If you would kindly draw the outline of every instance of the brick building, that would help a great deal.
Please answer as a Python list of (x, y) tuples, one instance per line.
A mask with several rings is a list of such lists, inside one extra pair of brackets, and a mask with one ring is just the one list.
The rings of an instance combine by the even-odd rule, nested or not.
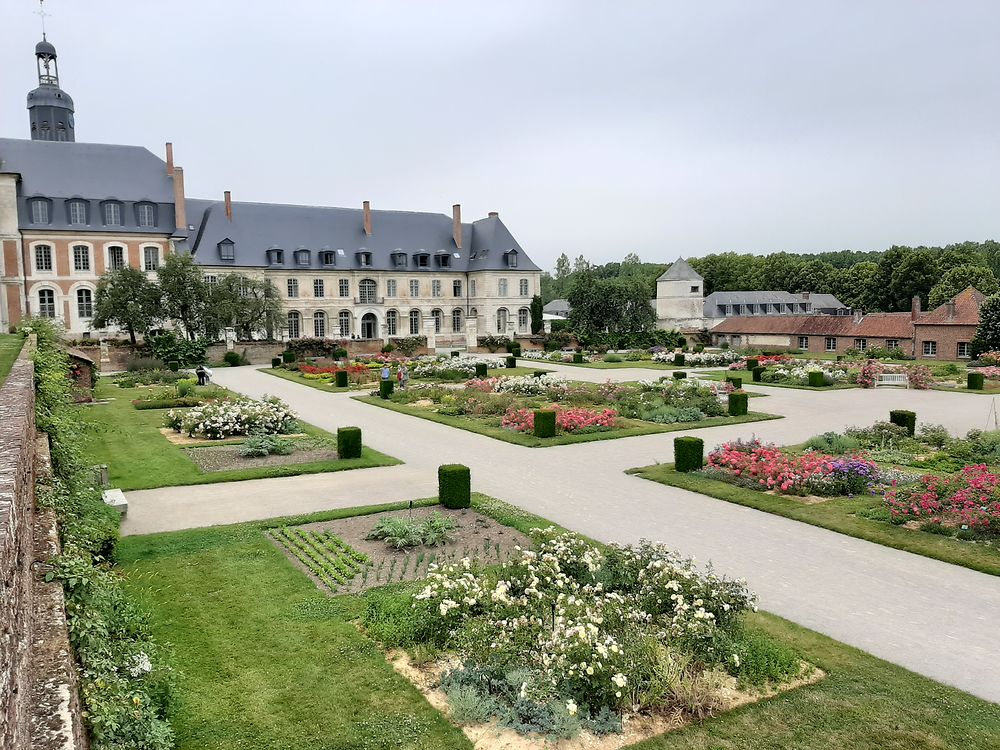
[(935, 310), (918, 315), (914, 327), (914, 338), (917, 355), (922, 358), (936, 358), (946, 360), (971, 358), (971, 345), (979, 320), (979, 310), (986, 296), (971, 286)]

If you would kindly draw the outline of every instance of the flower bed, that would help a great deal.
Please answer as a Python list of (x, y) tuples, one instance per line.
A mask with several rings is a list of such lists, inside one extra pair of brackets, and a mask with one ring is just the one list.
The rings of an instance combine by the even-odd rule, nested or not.
[[(717, 351), (694, 352), (685, 354), (685, 367), (726, 367), (743, 359), (743, 355), (733, 350), (721, 350)], [(674, 360), (674, 353), (668, 351), (654, 354), (652, 357), (653, 361), (672, 364)]]
[[(612, 409), (594, 410), (583, 408), (562, 408), (555, 406), (557, 430), (565, 432), (592, 432), (611, 429), (615, 427), (618, 413)], [(528, 432), (534, 429), (534, 410), (510, 408), (505, 414), (501, 423), (505, 428), (520, 432)]]
[(932, 531), (936, 525), (947, 533), (949, 528), (959, 527), (959, 531), (969, 532), (966, 536), (972, 538), (978, 533), (994, 535), (1000, 534), (1000, 476), (992, 472), (983, 464), (964, 466), (960, 472), (946, 477), (926, 475), (921, 478), (918, 484), (907, 487), (893, 487), (885, 491), (885, 504), (895, 522), (902, 523), (912, 520), (924, 522), (922, 528)]
[(166, 425), (176, 431), (192, 437), (201, 436), (210, 439), (221, 439), (235, 435), (268, 434), (288, 434), (297, 431), (296, 415), (279, 399), (266, 397), (262, 400), (242, 398), (215, 401), (186, 410), (171, 409), (166, 416)]

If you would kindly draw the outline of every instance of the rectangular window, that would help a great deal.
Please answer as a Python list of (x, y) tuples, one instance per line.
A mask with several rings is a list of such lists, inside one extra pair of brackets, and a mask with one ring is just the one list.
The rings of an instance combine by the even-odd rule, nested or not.
[(339, 286), (339, 297), (350, 297), (350, 285), (348, 279), (339, 279), (338, 288)]
[(498, 279), (498, 296), (502, 297), (507, 296), (508, 292), (508, 279)]
[(899, 340), (895, 339), (887, 339), (886, 344), (887, 349), (895, 349), (899, 348)]
[(81, 245), (73, 246), (73, 256), (74, 270), (80, 272), (87, 272), (91, 270), (90, 253), (89, 247)]
[(157, 271), (159, 264), (159, 248), (150, 246), (144, 248), (144, 271)]
[(138, 226), (143, 227), (155, 227), (155, 214), (154, 207), (149, 204), (140, 204), (136, 207), (137, 211)]
[(453, 297), (462, 297), (462, 282), (459, 280), (453, 280)]
[(470, 296), (475, 297), (476, 295), (476, 280), (474, 279), (470, 281)]
[(809, 340), (807, 336), (797, 336), (798, 345), (797, 343), (798, 348), (803, 349), (808, 349), (809, 344)]
[(69, 205), (69, 214), (70, 224), (75, 225), (83, 225), (87, 224), (86, 205), (83, 201), (72, 201)]
[(87, 289), (79, 289), (77, 293), (78, 313), (78, 317), (82, 319), (88, 319), (93, 317), (93, 296), (91, 290)]
[(862, 352), (867, 350), (867, 340), (863, 338), (855, 338), (854, 341), (854, 348)]
[(419, 280), (409, 280), (409, 295), (414, 298), (419, 296)]
[(397, 281), (394, 279), (390, 279), (386, 281), (386, 296), (393, 298), (397, 296)]
[(123, 247), (117, 246), (108, 248), (108, 262), (109, 270), (114, 271), (119, 270), (125, 267), (125, 252)]
[(825, 351), (829, 352), (833, 352), (837, 351), (837, 339), (834, 337), (826, 337), (825, 340)]
[(417, 256), (417, 263), (418, 267), (429, 267), (430, 256), (425, 254)]
[(44, 245), (39, 245), (35, 247), (35, 267), (37, 271), (53, 271), (52, 250), (50, 246)]
[(958, 358), (966, 359), (971, 358), (971, 344), (968, 342), (958, 342), (957, 347), (957, 354)]
[(529, 283), (528, 279), (521, 279), (519, 283), (519, 290), (520, 296), (524, 297), (529, 295)]
[(440, 280), (432, 280), (432, 297), (442, 297), (442, 284)]
[(936, 357), (937, 353), (937, 345), (936, 341), (924, 341), (922, 345), (922, 349), (924, 357)]
[(299, 288), (297, 279), (287, 279), (287, 297), (292, 298), (297, 298), (299, 295)]
[(694, 285), (690, 286), (690, 292), (693, 293), (698, 293), (700, 289), (701, 288), (697, 285)]
[(45, 200), (35, 200), (31, 202), (31, 209), (32, 223), (37, 224), (49, 224), (49, 203)]
[(218, 283), (218, 278), (215, 274), (204, 275), (203, 280), (205, 284), (210, 286), (214, 285)]
[(313, 284), (313, 296), (316, 298), (321, 298), (325, 297), (325, 285), (323, 279), (314, 279)]
[(117, 226), (121, 225), (121, 206), (117, 203), (106, 203), (104, 206), (104, 221), (105, 225), (113, 226)]

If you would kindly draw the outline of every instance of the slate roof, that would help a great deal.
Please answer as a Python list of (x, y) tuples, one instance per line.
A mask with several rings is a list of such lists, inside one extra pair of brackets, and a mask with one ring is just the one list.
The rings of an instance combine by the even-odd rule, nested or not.
[[(512, 273), (539, 270), (529, 259), (498, 216), (462, 224), (462, 247), (456, 248), (452, 233), (452, 216), (444, 214), (372, 209), (372, 236), (365, 235), (363, 209), (243, 202), (232, 203), (233, 220), (226, 218), (224, 202), (187, 200), (188, 222), (197, 225), (189, 244), (199, 265), (274, 268), (268, 261), (267, 249), (278, 248), (284, 250), (284, 262), (278, 266), (290, 269), (331, 268), (321, 262), (321, 252), (335, 251), (335, 268), (411, 272), (508, 270)], [(421, 253), (450, 256), (450, 267), (442, 270), (434, 261), (426, 267), (418, 267), (413, 256)], [(235, 261), (221, 260), (218, 244), (227, 239), (234, 243)], [(309, 263), (296, 263), (295, 250), (309, 249)], [(407, 265), (401, 268), (393, 263), (392, 253), (406, 253)], [(372, 253), (371, 266), (362, 266), (355, 254), (361, 252)], [(517, 268), (508, 268), (506, 257), (512, 250), (517, 253)]]
[(571, 310), (571, 306), (567, 299), (554, 299), (543, 306), (543, 313), (547, 313), (556, 315), (561, 314), (568, 314)]
[(966, 325), (977, 326), (979, 322), (979, 310), (986, 296), (973, 287), (969, 287), (954, 297), (955, 310), (954, 315), (950, 317), (947, 303), (920, 315), (917, 321), (917, 325)]
[(657, 280), (693, 280), (702, 281), (703, 277), (694, 270), (687, 261), (682, 258), (678, 258), (664, 273), (659, 276)]
[[(804, 303), (809, 305), (810, 311), (827, 310), (848, 310), (847, 306), (842, 303), (832, 294), (810, 293), (807, 298), (801, 294), (794, 294), (783, 291), (731, 291), (727, 292), (714, 292), (706, 296), (704, 303), (704, 315), (708, 318), (720, 318), (717, 308), (726, 305), (767, 304), (800, 306)], [(770, 315), (786, 315), (795, 313), (766, 313)]]
[(910, 313), (868, 313), (856, 322), (854, 316), (814, 315), (732, 316), (711, 329), (711, 333), (740, 334), (838, 336), (842, 337), (910, 339), (913, 335), (913, 326)]

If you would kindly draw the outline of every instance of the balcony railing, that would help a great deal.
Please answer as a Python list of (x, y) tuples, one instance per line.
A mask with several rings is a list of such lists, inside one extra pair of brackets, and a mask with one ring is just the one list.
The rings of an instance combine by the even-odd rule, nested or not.
[(371, 296), (366, 295), (361, 297), (354, 297), (354, 305), (368, 304), (366, 305), (383, 305), (385, 301), (385, 297)]

